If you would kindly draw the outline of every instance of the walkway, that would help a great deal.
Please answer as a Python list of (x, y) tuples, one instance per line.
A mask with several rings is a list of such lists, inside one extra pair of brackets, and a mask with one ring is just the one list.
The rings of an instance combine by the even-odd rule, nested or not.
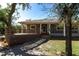
[[(0, 52), (0, 56), (8, 56), (6, 55), (13, 56), (19, 56), (17, 55), (22, 56), (26, 56), (30, 55), (28, 56), (37, 55), (43, 55), (42, 52), (35, 51), (33, 52), (30, 50), (34, 50), (32, 49), (44, 43), (45, 42), (49, 41), (43, 37), (42, 38), (34, 39), (31, 41), (24, 43), (24, 44), (11, 47), (9, 47), (5, 49), (1, 49)], [(31, 52), (30, 53), (30, 51), (31, 51)], [(28, 52), (29, 52), (29, 53), (28, 54)]]

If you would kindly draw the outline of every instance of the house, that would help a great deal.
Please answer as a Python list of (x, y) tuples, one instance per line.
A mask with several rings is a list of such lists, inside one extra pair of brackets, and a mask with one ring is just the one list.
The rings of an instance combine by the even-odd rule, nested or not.
[[(6, 41), (7, 41), (9, 46), (17, 44), (19, 44), (23, 43), (27, 41), (29, 42), (30, 41), (35, 40), (37, 39), (35, 38), (40, 39), (40, 34), (49, 34), (53, 33), (56, 27), (56, 24), (60, 23), (56, 20), (27, 20), (25, 21), (19, 22), (22, 26), (21, 33), (18, 33), (18, 32), (11, 35), (12, 34), (7, 35), (6, 39), (7, 37)], [(38, 35), (37, 36), (37, 34), (38, 34)], [(29, 39), (29, 40), (28, 41), (28, 39)]]
[(22, 26), (21, 34), (22, 33), (33, 33), (44, 34), (48, 34), (53, 33), (56, 29), (56, 25), (60, 22), (57, 20), (50, 19), (48, 20), (42, 19), (44, 20), (28, 20), (20, 22), (19, 22)]
[[(44, 19), (42, 20), (28, 20), (20, 22), (19, 22), (22, 26), (21, 33), (15, 33), (12, 35), (8, 34), (10, 35), (7, 35), (7, 37), (6, 42), (7, 40), (9, 47), (11, 45), (23, 43), (27, 41), (30, 41), (33, 39), (33, 40), (37, 38), (40, 38), (41, 35), (39, 34), (45, 34), (43, 35), (48, 34), (53, 34), (53, 36), (55, 32), (57, 38), (57, 35), (62, 36), (60, 35), (61, 33), (64, 37), (65, 35), (65, 27), (64, 23), (58, 23), (60, 22), (58, 20), (54, 20), (50, 19), (48, 20)], [(77, 33), (78, 31), (78, 26), (74, 24), (73, 23), (73, 27), (76, 28), (75, 31), (77, 28)], [(63, 25), (61, 29), (61, 25), (60, 27), (59, 25), (60, 28), (58, 28), (58, 26), (59, 24)], [(73, 30), (73, 29), (72, 28), (72, 30)], [(60, 33), (59, 32), (60, 30)], [(37, 34), (38, 34), (38, 35), (37, 36)], [(77, 35), (78, 37), (78, 34)], [(28, 40), (28, 39), (29, 39), (30, 40)]]
[[(59, 31), (63, 33), (64, 36), (65, 34), (65, 24), (63, 22), (63, 25), (62, 23), (63, 27), (61, 31), (58, 27), (57, 29), (57, 24), (58, 26), (59, 22), (58, 20), (50, 19), (42, 19), (38, 20), (28, 20), (20, 22), (19, 22), (22, 26), (21, 33), (33, 33), (44, 34), (48, 34), (52, 33), (57, 32)], [(72, 29), (73, 32), (77, 31), (75, 32), (78, 32), (78, 29), (76, 30)], [(76, 27), (77, 28), (79, 27), (75, 26), (73, 24), (74, 29)], [(58, 28), (58, 31), (57, 30)], [(73, 31), (73, 30), (74, 30), (74, 31)]]

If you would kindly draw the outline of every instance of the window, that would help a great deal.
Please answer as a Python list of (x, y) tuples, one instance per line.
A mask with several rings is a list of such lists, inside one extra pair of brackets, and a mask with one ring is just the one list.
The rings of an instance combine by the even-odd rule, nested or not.
[(35, 25), (30, 25), (30, 29), (33, 30), (35, 30)]

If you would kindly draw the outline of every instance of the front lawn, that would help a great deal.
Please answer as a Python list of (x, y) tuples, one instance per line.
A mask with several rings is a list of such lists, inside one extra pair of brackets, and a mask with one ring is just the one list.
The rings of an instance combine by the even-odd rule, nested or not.
[[(65, 52), (65, 40), (49, 40), (49, 41), (39, 46), (40, 47), (42, 48), (39, 48), (43, 51), (48, 52), (48, 55), (55, 55), (56, 52), (59, 51)], [(73, 52), (72, 52), (74, 56), (77, 55), (79, 56), (79, 41), (72, 41), (72, 44)]]

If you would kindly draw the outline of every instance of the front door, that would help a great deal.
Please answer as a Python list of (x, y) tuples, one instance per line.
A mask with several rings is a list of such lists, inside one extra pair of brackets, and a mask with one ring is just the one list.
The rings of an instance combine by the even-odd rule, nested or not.
[(42, 24), (42, 34), (47, 34), (47, 24)]

